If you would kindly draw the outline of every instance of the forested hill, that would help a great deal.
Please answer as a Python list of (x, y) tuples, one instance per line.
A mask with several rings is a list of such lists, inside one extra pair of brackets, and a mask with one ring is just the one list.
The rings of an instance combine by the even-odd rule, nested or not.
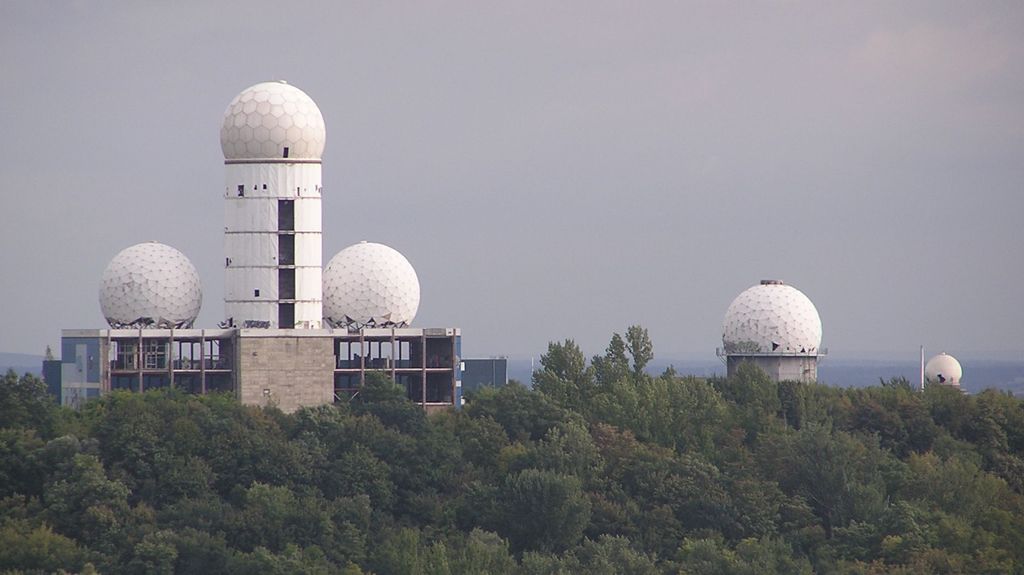
[(113, 393), (75, 413), (53, 405), (37, 378), (8, 373), (0, 385), (0, 572), (201, 573), (521, 573), (525, 574), (784, 573), (1024, 573), (1024, 410), (1019, 400), (998, 391), (967, 396), (942, 386), (915, 393), (903, 379), (857, 390), (771, 381), (752, 368), (728, 380), (645, 375), (650, 342), (615, 337), (604, 355), (587, 360), (571, 341), (551, 344), (531, 389), (518, 385), (480, 391), (459, 411), (425, 417), (391, 381), (376, 376), (351, 403), (291, 413), (241, 406), (228, 396), (195, 397), (175, 392)]

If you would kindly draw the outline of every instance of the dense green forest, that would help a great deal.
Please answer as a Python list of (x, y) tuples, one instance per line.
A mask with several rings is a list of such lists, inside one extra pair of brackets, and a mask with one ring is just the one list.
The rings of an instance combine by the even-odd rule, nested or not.
[(229, 396), (191, 396), (180, 392), (112, 393), (76, 412), (56, 407), (38, 378), (7, 373), (0, 384), (0, 572), (199, 573), (520, 573), (524, 574), (771, 573), (1024, 573), (1024, 409), (1018, 399), (996, 390), (968, 396), (945, 386), (916, 391), (903, 379), (855, 390), (773, 381), (747, 365), (731, 378), (705, 379), (644, 372), (654, 353), (645, 329), (634, 327), (613, 336), (605, 354), (588, 360), (571, 340), (549, 345), (531, 389), (518, 384), (476, 392), (462, 410), (426, 416), (387, 377), (375, 376), (351, 402), (292, 413), (242, 406)]

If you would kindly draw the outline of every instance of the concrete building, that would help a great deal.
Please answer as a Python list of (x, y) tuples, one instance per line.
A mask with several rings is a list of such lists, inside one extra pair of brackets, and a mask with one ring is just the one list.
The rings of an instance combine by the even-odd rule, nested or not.
[(63, 331), (59, 381), (62, 404), (74, 406), (112, 390), (144, 391), (172, 386), (196, 394), (227, 391), (245, 404), (277, 407), (286, 411), (350, 400), (364, 385), (368, 371), (384, 372), (406, 389), (407, 396), (428, 411), (461, 405), (461, 334), (458, 328), (409, 328), (419, 305), (420, 289), (417, 275), (405, 256), (382, 244), (361, 242), (343, 250), (331, 261), (326, 278), (322, 272), (321, 159), (327, 137), (322, 115), (311, 97), (284, 82), (264, 82), (244, 90), (227, 105), (220, 135), (225, 164), (225, 320), (215, 329), (192, 329), (203, 299), (197, 270), (183, 253), (155, 241), (133, 246), (116, 255), (104, 273), (99, 293), (100, 307), (111, 329)]
[(233, 394), (242, 404), (275, 406), (287, 412), (302, 408), (349, 400), (365, 383), (367, 372), (383, 372), (405, 388), (409, 399), (430, 411), (461, 405), (461, 332), (455, 328), (432, 329), (412, 328), (368, 328), (352, 332), (332, 329), (298, 330), (232, 328), (228, 329), (131, 329), (63, 330), (62, 403), (73, 406), (112, 390), (142, 391), (171, 387), (197, 394), (224, 392)]
[(749, 362), (762, 369), (775, 381), (813, 382), (817, 380), (817, 366), (819, 358), (827, 354), (827, 350), (820, 347), (822, 336), (822, 324), (815, 306), (803, 293), (779, 280), (764, 280), (736, 297), (727, 310), (723, 324), (723, 347), (716, 352), (726, 363), (728, 375), (732, 376), (741, 363)]

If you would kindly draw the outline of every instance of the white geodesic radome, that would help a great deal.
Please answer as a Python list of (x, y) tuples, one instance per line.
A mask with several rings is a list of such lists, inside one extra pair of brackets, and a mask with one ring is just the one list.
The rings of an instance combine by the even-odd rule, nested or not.
[(156, 242), (148, 242), (134, 245), (121, 251), (109, 263), (103, 273), (99, 291), (99, 300), (102, 313), (112, 328), (191, 328), (199, 312), (202, 301), (201, 283), (196, 269), (187, 257), (172, 247)]
[(325, 145), (326, 133), (323, 117), (315, 102), (301, 90), (284, 82), (263, 82), (244, 90), (233, 99), (226, 109), (220, 135), (223, 154), (226, 160), (261, 159), (321, 159)]
[(817, 355), (821, 344), (822, 328), (820, 317), (813, 303), (800, 290), (776, 280), (765, 280), (739, 294), (726, 311), (723, 327), (723, 339), (724, 349), (727, 354), (741, 355), (745, 353), (769, 353)]
[(420, 298), (420, 286), (415, 270), (401, 253), (383, 244), (369, 243), (364, 241), (341, 250), (331, 259), (323, 273), (323, 300), (324, 320), (333, 327), (347, 327), (351, 328), (374, 327), (406, 326), (412, 322), (418, 309)]
[(959, 387), (963, 373), (961, 365), (954, 357), (943, 352), (932, 357), (925, 365), (925, 378), (928, 383), (954, 386)]

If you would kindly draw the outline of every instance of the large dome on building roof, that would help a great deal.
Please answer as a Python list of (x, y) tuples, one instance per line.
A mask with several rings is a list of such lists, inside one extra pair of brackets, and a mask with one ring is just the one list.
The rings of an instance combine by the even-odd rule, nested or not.
[(259, 83), (243, 91), (234, 98), (226, 109), (220, 135), (222, 150), (226, 160), (297, 159), (321, 159), (326, 141), (326, 132), (323, 117), (316, 103), (303, 91), (283, 81)]
[(324, 318), (331, 326), (356, 328), (373, 327), (405, 326), (412, 322), (418, 309), (420, 298), (420, 286), (415, 270), (402, 254), (386, 245), (364, 241), (345, 248), (332, 258), (323, 273), (323, 304)]
[(817, 355), (821, 344), (822, 328), (820, 317), (813, 303), (800, 291), (777, 280), (765, 280), (739, 294), (728, 308), (723, 325), (723, 343), (726, 354), (761, 353), (780, 353)]
[(202, 301), (201, 285), (197, 271), (188, 258), (175, 248), (155, 242), (148, 242), (131, 246), (123, 250), (114, 257), (103, 272), (99, 293), (99, 300), (102, 313), (112, 328), (186, 328), (191, 327), (199, 312)]

